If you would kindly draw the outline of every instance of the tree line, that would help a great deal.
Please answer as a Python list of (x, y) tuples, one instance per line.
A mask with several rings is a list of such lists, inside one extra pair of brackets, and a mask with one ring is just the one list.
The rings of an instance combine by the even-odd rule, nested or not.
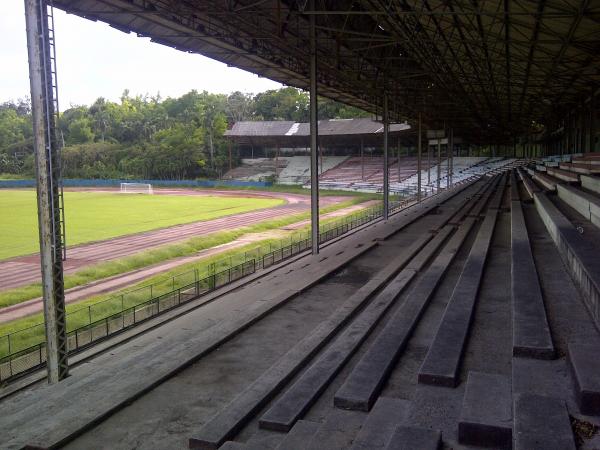
[[(309, 98), (306, 92), (290, 87), (253, 94), (234, 92), (228, 95), (193, 90), (177, 98), (162, 98), (158, 96), (132, 96), (126, 89), (117, 103), (100, 97), (90, 106), (74, 106), (61, 113), (57, 124), (62, 148), (63, 176), (67, 178), (105, 178), (190, 179), (201, 177), (216, 178), (229, 167), (228, 147), (223, 135), (227, 128), (235, 122), (245, 120), (289, 120), (307, 122), (309, 115)], [(0, 103), (0, 173), (33, 176), (34, 167), (31, 108), (28, 98)], [(326, 99), (319, 99), (319, 115), (320, 119), (368, 117), (363, 111)]]

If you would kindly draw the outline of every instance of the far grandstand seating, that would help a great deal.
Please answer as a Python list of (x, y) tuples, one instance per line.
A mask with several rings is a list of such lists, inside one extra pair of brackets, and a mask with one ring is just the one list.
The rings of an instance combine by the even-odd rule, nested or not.
[[(289, 164), (279, 173), (278, 182), (284, 184), (303, 184), (309, 181), (310, 177), (310, 156), (294, 156), (292, 157), (285, 157)], [(324, 156), (323, 159), (319, 158), (319, 166), (321, 173), (325, 173), (333, 168), (339, 166), (349, 158), (346, 156)]]
[[(256, 158), (254, 159), (242, 159), (242, 164), (226, 173), (223, 178), (226, 179), (232, 179), (248, 181), (261, 181), (267, 178), (275, 175), (275, 159), (271, 158)], [(277, 162), (278, 171), (281, 172), (285, 169), (288, 164), (287, 158), (279, 158)]]

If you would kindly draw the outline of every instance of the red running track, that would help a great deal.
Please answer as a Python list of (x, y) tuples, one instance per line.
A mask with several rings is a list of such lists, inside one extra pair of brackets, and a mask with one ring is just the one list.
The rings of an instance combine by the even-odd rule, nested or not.
[[(87, 266), (128, 256), (150, 249), (204, 235), (220, 231), (233, 229), (254, 224), (271, 219), (307, 211), (310, 205), (310, 197), (302, 195), (275, 193), (254, 193), (231, 191), (218, 192), (212, 191), (180, 190), (158, 190), (154, 193), (185, 195), (253, 195), (265, 197), (284, 198), (288, 203), (281, 206), (253, 211), (211, 220), (191, 223), (95, 242), (68, 247), (68, 257), (64, 264), (64, 274), (73, 273)], [(41, 278), (39, 254), (0, 260), (0, 291), (39, 282)], [(322, 197), (321, 204), (326, 205), (338, 202), (344, 197)]]

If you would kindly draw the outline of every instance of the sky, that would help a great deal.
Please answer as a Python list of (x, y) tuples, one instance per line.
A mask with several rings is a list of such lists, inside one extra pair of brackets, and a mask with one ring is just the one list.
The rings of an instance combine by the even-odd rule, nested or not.
[[(64, 110), (73, 105), (91, 104), (100, 96), (110, 100), (117, 101), (125, 89), (129, 89), (131, 95), (155, 95), (160, 92), (161, 97), (177, 97), (193, 89), (225, 94), (237, 90), (249, 93), (255, 93), (280, 88), (280, 84), (196, 54), (184, 53), (171, 48), (150, 42), (148, 38), (138, 38), (134, 33), (126, 34), (100, 22), (93, 22), (55, 9), (55, 26), (60, 110)], [(23, 0), (2, 0), (3, 10), (0, 16), (0, 102), (29, 96), (29, 82)]]

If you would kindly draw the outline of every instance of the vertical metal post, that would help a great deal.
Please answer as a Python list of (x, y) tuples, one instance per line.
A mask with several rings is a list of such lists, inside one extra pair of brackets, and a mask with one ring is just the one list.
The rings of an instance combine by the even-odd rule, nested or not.
[[(310, 36), (310, 136), (311, 158), (311, 224), (312, 254), (315, 255), (319, 253), (319, 201), (318, 164), (318, 135), (317, 82), (317, 66), (316, 43), (316, 14), (311, 14), (309, 18)], [(309, 5), (310, 11), (315, 11), (315, 0), (309, 0)]]
[(383, 219), (387, 220), (389, 216), (389, 143), (389, 135), (388, 99), (387, 94), (384, 94), (384, 106), (383, 110), (384, 132), (384, 143), (383, 180)]
[(400, 160), (401, 146), (400, 138), (398, 138), (397, 143), (397, 180), (399, 184), (401, 180)]
[(590, 100), (590, 106), (589, 129), (590, 135), (589, 142), (589, 152), (595, 152), (595, 94), (593, 89)]
[(440, 190), (441, 176), (441, 138), (438, 138), (437, 155), (437, 181), (436, 186), (438, 191)]
[(37, 189), (38, 218), (45, 324), (48, 382), (52, 384), (60, 381), (68, 375), (68, 369), (62, 257), (61, 217), (59, 197), (60, 189), (60, 163), (55, 128), (53, 92), (47, 5), (45, 0), (25, 0), (25, 11), (33, 126)]
[(278, 161), (280, 149), (280, 145), (278, 141), (276, 148), (275, 167), (275, 182), (278, 182), (279, 171), (278, 170)]
[(428, 181), (428, 185), (432, 184), (431, 183), (431, 147), (428, 141), (427, 144), (427, 161)]
[(230, 139), (228, 143), (229, 162), (229, 171), (233, 170), (232, 169), (232, 142)]
[(452, 184), (453, 168), (453, 128), (450, 128), (449, 133), (447, 148), (447, 188), (450, 188)]
[(422, 134), (421, 125), (422, 127), (421, 120), (421, 112), (418, 115), (418, 124), (417, 147), (417, 201), (420, 202), (421, 200), (421, 189), (422, 179), (421, 181), (422, 176), (421, 172), (422, 146), (422, 139), (421, 132)]
[(362, 138), (360, 142), (361, 161), (361, 181), (364, 181), (364, 142)]

